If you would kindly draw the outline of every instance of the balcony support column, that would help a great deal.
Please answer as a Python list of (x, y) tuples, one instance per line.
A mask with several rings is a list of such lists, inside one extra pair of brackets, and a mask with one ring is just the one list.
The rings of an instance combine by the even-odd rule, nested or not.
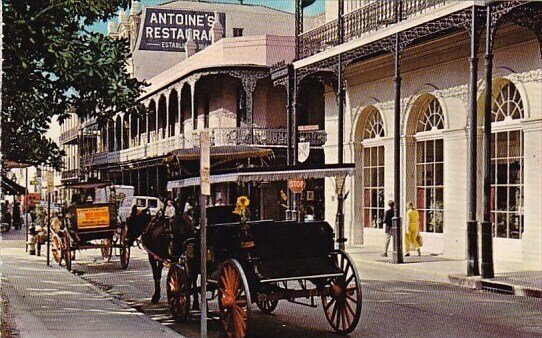
[(295, 31), (296, 41), (295, 56), (295, 60), (299, 60), (301, 53), (301, 46), (300, 41), (301, 41), (300, 37), (303, 32), (304, 28), (303, 21), (303, 6), (302, 4), (303, 0), (296, 0), (295, 5)]
[(254, 144), (254, 118), (253, 114), (254, 104), (254, 93), (257, 83), (257, 79), (253, 78), (253, 77), (249, 75), (242, 78), (242, 82), (243, 88), (245, 92), (246, 104), (245, 103), (246, 109), (246, 122), (249, 128), (249, 144)]
[(478, 63), (479, 35), (479, 25), (477, 17), (478, 8), (473, 5), (472, 10), (470, 33), (471, 41), (470, 72), (469, 113), (469, 155), (468, 200), (467, 237), (467, 251), (468, 255), (467, 272), (467, 276), (477, 276), (480, 274), (479, 269), (478, 244), (478, 223), (476, 218), (477, 208), (477, 134), (478, 127), (477, 122)]
[(188, 83), (190, 84), (191, 98), (191, 110), (192, 126), (192, 130), (196, 130), (196, 125), (197, 115), (195, 98), (196, 96), (196, 88), (197, 80), (195, 80)]
[[(402, 82), (400, 65), (401, 49), (401, 38), (400, 33), (396, 33), (395, 37), (394, 58), (394, 68), (395, 72), (394, 79), (395, 92), (394, 113), (394, 189), (395, 211), (395, 216), (393, 219), (392, 232), (394, 241), (393, 252), (393, 263), (398, 264), (403, 263), (402, 227), (401, 216), (402, 210), (400, 206), (401, 198), (400, 190), (401, 179), (400, 175), (401, 169), (401, 165), (400, 161), (401, 155), (400, 145), (401, 133), (401, 86)], [(400, 14), (398, 12), (401, 8), (397, 8), (397, 14)]]
[(177, 87), (177, 96), (178, 118), (177, 120), (179, 124), (178, 131), (177, 135), (181, 136), (183, 132), (183, 122), (182, 117), (183, 119), (182, 112), (182, 102), (181, 104), (182, 96), (182, 90), (183, 86), (181, 83), (181, 86)]
[(288, 68), (288, 81), (286, 86), (287, 98), (287, 165), (292, 165), (293, 159), (292, 149), (293, 143), (293, 130), (292, 125), (294, 117), (295, 111), (294, 106), (295, 102), (294, 98), (295, 94), (295, 78), (293, 65), (289, 63)]
[(494, 31), (492, 16), (492, 7), (490, 3), (486, 7), (486, 46), (484, 60), (485, 58), (485, 73), (486, 87), (484, 101), (484, 114), (483, 153), (483, 220), (481, 223), (481, 256), (482, 260), (481, 267), (482, 278), (494, 278), (493, 259), (492, 231), (491, 214), (491, 158), (492, 136), (491, 124), (492, 122), (492, 87), (493, 65), (493, 55), (492, 51), (493, 47)]
[(158, 100), (154, 101), (156, 102), (155, 107), (156, 111), (155, 112), (155, 120), (154, 129), (155, 131), (154, 136), (154, 140), (150, 140), (150, 142), (157, 141), (159, 138), (158, 133), (159, 135), (159, 121), (160, 103), (160, 99), (158, 96)]
[(170, 136), (170, 127), (169, 123), (170, 119), (170, 106), (169, 102), (171, 94), (171, 91), (168, 96), (167, 96), (165, 100), (166, 112), (166, 116), (165, 127), (164, 125), (165, 130), (162, 132), (163, 138), (169, 138)]

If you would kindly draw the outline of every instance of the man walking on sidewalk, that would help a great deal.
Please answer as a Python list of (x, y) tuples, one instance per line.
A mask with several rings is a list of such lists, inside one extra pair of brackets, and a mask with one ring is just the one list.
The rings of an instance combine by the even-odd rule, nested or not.
[(388, 255), (387, 253), (390, 242), (392, 236), (391, 232), (392, 226), (392, 220), (395, 215), (394, 206), (394, 201), (390, 200), (388, 203), (389, 208), (385, 211), (384, 216), (383, 223), (385, 231), (386, 238), (385, 241), (385, 249), (383, 254), (382, 255), (383, 257), (387, 257)]

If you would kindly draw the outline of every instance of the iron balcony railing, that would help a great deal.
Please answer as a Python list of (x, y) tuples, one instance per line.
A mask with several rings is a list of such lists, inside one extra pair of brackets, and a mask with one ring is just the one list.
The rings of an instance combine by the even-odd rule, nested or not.
[(78, 169), (72, 169), (70, 170), (66, 170), (61, 173), (61, 180), (69, 180), (78, 179), (80, 174), (80, 170)]
[[(352, 40), (396, 23), (399, 21), (407, 20), (424, 13), (452, 2), (458, 2), (447, 0), (403, 0), (400, 4), (400, 6), (396, 6), (396, 1), (375, 1), (343, 15), (343, 21), (344, 42)], [(299, 36), (300, 52), (300, 57), (305, 58), (313, 55), (335, 46), (339, 45), (339, 27), (340, 21), (336, 19), (304, 33)]]
[[(99, 152), (95, 154), (83, 156), (81, 162), (82, 166), (102, 165), (110, 163), (117, 163), (130, 161), (167, 155), (175, 150), (198, 147), (200, 131), (189, 131), (184, 134), (162, 139), (149, 143), (134, 146), (126, 149), (109, 152)], [(266, 147), (285, 147), (287, 144), (287, 129), (283, 128), (256, 128), (241, 127), (239, 128), (218, 128), (210, 130), (212, 146), (239, 145), (248, 145)], [(313, 130), (309, 131), (299, 131), (299, 142), (310, 142), (310, 146), (317, 147), (323, 146), (327, 140), (327, 133), (323, 130)]]
[(75, 126), (61, 133), (59, 140), (61, 144), (65, 144), (76, 141), (79, 131), (79, 127)]

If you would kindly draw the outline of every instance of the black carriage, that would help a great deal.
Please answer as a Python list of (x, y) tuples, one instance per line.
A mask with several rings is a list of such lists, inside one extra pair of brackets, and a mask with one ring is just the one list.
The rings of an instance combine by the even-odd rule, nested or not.
[[(228, 337), (245, 337), (250, 329), (251, 314), (255, 304), (263, 313), (272, 313), (280, 300), (316, 307), (315, 297), (320, 297), (326, 318), (334, 330), (340, 333), (347, 334), (354, 330), (360, 319), (362, 303), (361, 287), (356, 268), (349, 256), (343, 251), (335, 249), (333, 228), (325, 221), (316, 221), (300, 223), (289, 221), (265, 221), (249, 222), (245, 225), (238, 222), (221, 224), (213, 224), (213, 211), (208, 209), (210, 224), (207, 228), (208, 251), (207, 256), (208, 289), (218, 300), (221, 321)], [(198, 296), (191, 286), (199, 271), (200, 254), (199, 237), (187, 243), (185, 252), (178, 263), (171, 265), (168, 275), (167, 290), (168, 302), (173, 316), (179, 323), (188, 319), (191, 300)], [(228, 218), (214, 217), (223, 220)], [(303, 302), (299, 299), (309, 299)], [(232, 207), (227, 211), (231, 213)]]
[(127, 229), (125, 224), (117, 221), (117, 208), (115, 203), (96, 203), (98, 204), (80, 205), (72, 205), (62, 219), (62, 229), (57, 232), (53, 232), (51, 240), (53, 247), (52, 251), (54, 260), (60, 264), (64, 261), (67, 269), (71, 270), (76, 250), (93, 249), (100, 249), (102, 256), (105, 261), (109, 261), (113, 255), (113, 251), (118, 249), (120, 258), (121, 267), (125, 270), (128, 266), (130, 254), (130, 248), (126, 240)]

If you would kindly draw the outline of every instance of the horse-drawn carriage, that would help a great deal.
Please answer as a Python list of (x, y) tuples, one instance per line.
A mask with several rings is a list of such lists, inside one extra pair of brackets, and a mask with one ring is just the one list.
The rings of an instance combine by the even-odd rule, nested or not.
[[(289, 221), (275, 221), (239, 222), (220, 224), (213, 224), (213, 219), (227, 219), (227, 217), (212, 217), (212, 212), (207, 211), (211, 216), (207, 231), (207, 271), (208, 279), (207, 288), (218, 301), (221, 321), (228, 337), (245, 337), (249, 332), (254, 303), (263, 313), (272, 313), (280, 300), (317, 307), (316, 297), (320, 297), (326, 318), (335, 331), (345, 334), (352, 332), (358, 323), (361, 315), (362, 299), (361, 287), (356, 268), (348, 255), (334, 247), (334, 233), (328, 222), (320, 221), (300, 223)], [(190, 303), (199, 297), (195, 283), (200, 270), (200, 240), (198, 235), (193, 239), (185, 242), (185, 250), (178, 263), (171, 264), (167, 280), (167, 296), (172, 315), (179, 322), (186, 321), (189, 317)], [(231, 213), (233, 207), (219, 207)], [(301, 303), (299, 299), (308, 299)]]
[(53, 257), (57, 263), (61, 264), (64, 259), (67, 270), (71, 270), (76, 250), (91, 249), (100, 249), (104, 260), (109, 261), (113, 255), (114, 250), (118, 249), (120, 258), (121, 268), (126, 269), (128, 265), (130, 254), (130, 248), (126, 240), (127, 229), (125, 224), (117, 221), (117, 207), (115, 203), (97, 203), (99, 204), (79, 205), (74, 205), (69, 208), (67, 213), (62, 219), (62, 226), (60, 230), (52, 232), (52, 249)]

